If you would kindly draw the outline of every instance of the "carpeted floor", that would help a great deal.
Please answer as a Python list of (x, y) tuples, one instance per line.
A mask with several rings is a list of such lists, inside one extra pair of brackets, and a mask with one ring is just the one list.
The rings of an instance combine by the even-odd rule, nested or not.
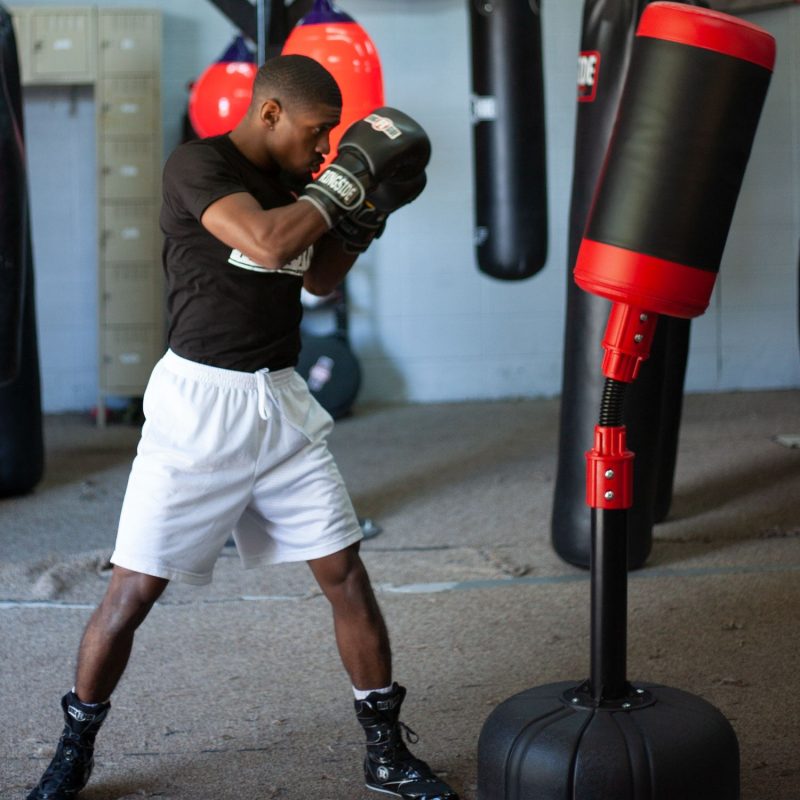
[[(503, 700), (533, 686), (588, 677), (589, 582), (586, 573), (559, 560), (550, 546), (549, 521), (556, 461), (557, 399), (369, 408), (337, 424), (331, 443), (360, 515), (375, 519), (384, 532), (364, 542), (363, 552), (393, 637), (396, 677), (410, 689), (402, 717), (421, 737), (414, 750), (450, 779), (465, 800), (476, 800), (477, 740), (487, 715)], [(131, 662), (98, 743), (96, 774), (81, 797), (89, 800), (152, 797), (187, 800), (352, 799), (368, 796), (360, 780), (361, 732), (353, 717), (349, 685), (336, 656), (328, 608), (304, 564), (241, 571), (233, 548), (224, 549), (210, 587), (170, 586), (139, 633)], [(800, 391), (690, 395), (685, 400), (671, 518), (655, 528), (653, 552), (646, 567), (629, 577), (628, 673), (631, 680), (659, 682), (700, 695), (723, 711), (735, 727), (741, 748), (742, 800), (800, 800), (800, 697), (795, 689), (800, 637), (800, 450), (779, 435), (800, 433)], [(21, 800), (47, 763), (61, 728), (58, 700), (71, 683), (78, 638), (109, 577), (107, 561), (138, 431), (121, 425), (97, 430), (88, 419), (69, 415), (46, 418), (47, 475), (33, 495), (0, 501), (0, 642), (0, 680), (5, 718), (0, 735), (0, 797)]]

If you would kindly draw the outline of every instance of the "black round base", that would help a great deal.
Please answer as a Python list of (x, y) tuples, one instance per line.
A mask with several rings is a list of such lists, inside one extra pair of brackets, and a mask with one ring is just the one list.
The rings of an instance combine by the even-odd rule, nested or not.
[[(622, 701), (609, 707), (597, 708), (585, 703), (581, 685), (574, 682), (560, 682), (530, 689), (504, 701), (488, 717), (481, 732), (478, 749), (478, 800), (739, 800), (739, 747), (733, 728), (720, 711), (706, 701), (687, 692), (655, 684), (638, 683), (633, 686), (632, 702)], [(637, 703), (634, 697), (646, 697), (646, 701)]]

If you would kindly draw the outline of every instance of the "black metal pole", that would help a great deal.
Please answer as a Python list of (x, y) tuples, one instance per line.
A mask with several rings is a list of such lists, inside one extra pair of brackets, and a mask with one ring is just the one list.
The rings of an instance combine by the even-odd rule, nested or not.
[(626, 695), (628, 687), (626, 676), (627, 618), (627, 509), (594, 509), (592, 510), (591, 583), (591, 692), (595, 702), (618, 699)]
[(258, 29), (256, 23), (256, 16), (252, 4), (247, 0), (209, 0), (213, 5), (230, 20), (230, 22), (240, 29), (242, 33), (253, 41), (257, 41), (258, 37)]
[(257, 30), (258, 34), (257, 43), (257, 63), (260, 67), (266, 61), (272, 4), (269, 0), (256, 0)]

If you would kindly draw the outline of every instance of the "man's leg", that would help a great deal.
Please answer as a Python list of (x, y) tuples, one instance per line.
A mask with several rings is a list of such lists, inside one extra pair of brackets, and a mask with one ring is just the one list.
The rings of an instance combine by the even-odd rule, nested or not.
[(75, 692), (83, 703), (101, 703), (109, 699), (124, 671), (130, 655), (135, 631), (143, 621), (168, 584), (167, 580), (114, 566), (110, 584), (102, 601), (90, 619), (82, 638), (79, 650), (75, 687)]
[(358, 553), (358, 545), (354, 545), (332, 555), (308, 562), (314, 576), (332, 607), (337, 645), (343, 664), (355, 688), (364, 690), (386, 687), (391, 681), (391, 651), (386, 625), (371, 586), (369, 577)]
[(135, 632), (167, 585), (169, 581), (115, 567), (106, 594), (87, 625), (79, 649), (75, 689), (62, 698), (65, 726), (55, 756), (37, 785), (28, 796), (28, 800), (67, 800), (76, 796), (88, 781), (92, 770), (95, 737), (110, 708), (109, 699), (127, 665)]
[(311, 570), (332, 607), (337, 645), (344, 666), (356, 691), (355, 709), (357, 717), (367, 736), (367, 753), (364, 764), (367, 788), (408, 800), (458, 800), (457, 794), (443, 781), (437, 777), (426, 763), (412, 755), (403, 741), (403, 730), (414, 736), (409, 728), (399, 721), (400, 708), (406, 693), (406, 689), (391, 681), (391, 651), (386, 626), (356, 544), (330, 556), (310, 561)]

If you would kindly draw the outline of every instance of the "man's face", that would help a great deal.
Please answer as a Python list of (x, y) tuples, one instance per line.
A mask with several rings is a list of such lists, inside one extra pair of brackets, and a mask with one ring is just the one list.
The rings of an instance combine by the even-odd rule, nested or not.
[(271, 134), (271, 153), (282, 169), (289, 173), (299, 175), (316, 172), (330, 150), (330, 131), (340, 123), (341, 111), (339, 107), (323, 105), (318, 106), (283, 108)]

